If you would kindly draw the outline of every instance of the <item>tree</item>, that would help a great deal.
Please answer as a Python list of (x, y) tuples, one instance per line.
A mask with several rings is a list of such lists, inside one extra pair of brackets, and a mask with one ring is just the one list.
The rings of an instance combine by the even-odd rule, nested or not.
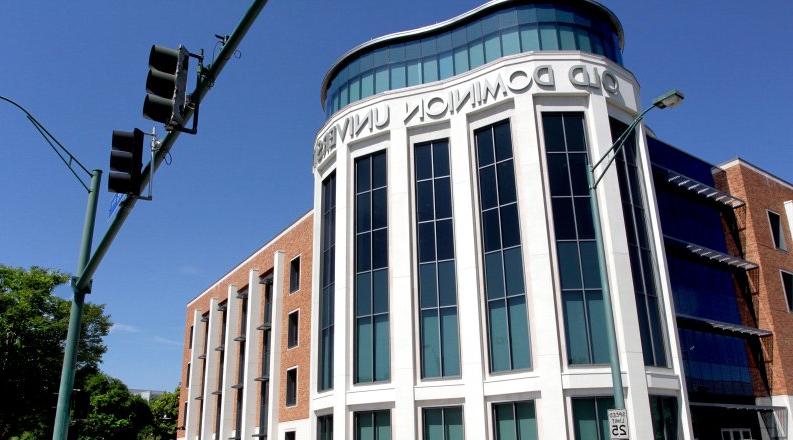
[[(58, 271), (34, 267), (28, 270), (0, 265), (0, 438), (20, 437), (44, 438), (49, 436), (52, 426), (63, 357), (63, 345), (66, 337), (70, 308), (70, 302), (53, 295), (54, 288), (70, 280), (68, 275)], [(77, 374), (78, 380), (96, 369), (107, 348), (101, 340), (108, 334), (111, 325), (110, 318), (104, 312), (104, 306), (85, 303), (81, 337), (77, 358)]]
[(152, 426), (150, 434), (147, 438), (158, 440), (174, 439), (176, 435), (176, 427), (178, 415), (179, 395), (180, 390), (178, 386), (174, 392), (167, 392), (150, 402), (150, 407), (152, 415)]
[(74, 413), (74, 430), (79, 440), (101, 440), (105, 439), (126, 440), (133, 440), (138, 438), (139, 434), (152, 423), (152, 414), (145, 400), (140, 397), (129, 392), (128, 388), (118, 379), (109, 376), (103, 373), (94, 373), (86, 378), (80, 398), (76, 399)]

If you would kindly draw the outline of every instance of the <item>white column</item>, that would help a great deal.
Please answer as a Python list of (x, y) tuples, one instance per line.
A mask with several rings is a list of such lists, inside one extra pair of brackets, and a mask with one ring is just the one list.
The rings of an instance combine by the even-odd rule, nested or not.
[(469, 140), (467, 119), (464, 114), (450, 118), (450, 167), (452, 174), (453, 209), (455, 241), (459, 332), (462, 380), (464, 384), (465, 407), (464, 414), (465, 437), (469, 439), (488, 439), (485, 423), (486, 408), (483, 394), (484, 390), (482, 382), (485, 377), (484, 365), (487, 346), (483, 345), (482, 320), (479, 288), (476, 238), (479, 234), (474, 221), (479, 209), (473, 203), (472, 195), (476, 188), (472, 178), (471, 148)]
[(394, 386), (397, 404), (392, 412), (392, 428), (395, 438), (412, 438), (416, 436), (415, 403), (414, 391), (415, 379), (415, 354), (414, 337), (413, 306), (411, 265), (410, 215), (411, 209), (409, 193), (409, 183), (410, 171), (407, 133), (405, 128), (391, 129), (391, 137), (388, 149), (388, 231), (390, 284), (389, 289), (390, 311), (389, 315), (390, 325), (391, 379)]
[[(784, 202), (784, 206), (790, 235), (793, 239), (793, 200), (789, 200)], [(793, 246), (793, 243), (787, 245), (790, 247)]]
[[(624, 387), (627, 391), (625, 398), (625, 404), (628, 412), (630, 435), (638, 438), (653, 438), (653, 433), (645, 369), (642, 351), (641, 340), (638, 336), (640, 332), (631, 273), (631, 269), (616, 166), (612, 164), (598, 185), (597, 194), (603, 241), (613, 313), (613, 317)], [(612, 145), (607, 103), (605, 97), (590, 94), (590, 105), (588, 115), (588, 127), (591, 138), (590, 147), (591, 161), (594, 162)]]
[(226, 323), (227, 321), (224, 344), (224, 360), (222, 384), (220, 389), (222, 393), (220, 397), (222, 398), (220, 432), (217, 439), (224, 439), (231, 436), (231, 432), (234, 428), (234, 406), (236, 398), (236, 389), (230, 388), (238, 382), (238, 371), (235, 367), (239, 354), (239, 349), (240, 343), (234, 340), (239, 335), (238, 330), (240, 318), (240, 301), (237, 297), (237, 287), (229, 284), (227, 294)]
[(268, 409), (268, 439), (277, 439), (278, 431), (278, 420), (280, 403), (280, 383), (281, 373), (280, 369), (281, 333), (281, 314), (283, 293), (285, 256), (285, 252), (279, 250), (274, 253), (273, 287), (271, 294), (272, 307), (271, 308), (272, 318), (271, 316), (272, 327), (270, 338), (270, 371)]
[(560, 350), (560, 334), (557, 320), (562, 323), (563, 317), (557, 314), (551, 247), (549, 240), (547, 216), (544, 187), (543, 159), (539, 144), (533, 96), (526, 94), (515, 97), (515, 113), (520, 116), (512, 119), (513, 145), (520, 214), (526, 291), (528, 295), (527, 302), (530, 319), (533, 370), (540, 378), (540, 398), (536, 402), (536, 409), (539, 438), (566, 439), (568, 434), (565, 413), (565, 399), (562, 380), (562, 358)]
[(204, 327), (205, 323), (201, 322), (201, 314), (199, 310), (194, 310), (192, 322), (193, 333), (191, 342), (190, 369), (188, 380), (190, 385), (187, 390), (186, 396), (187, 410), (184, 416), (185, 438), (190, 439), (197, 437), (198, 431), (198, 406), (200, 403), (195, 399), (201, 395), (203, 388), (203, 383), (200, 382), (203, 365), (203, 360), (198, 358), (202, 353), (205, 337)]
[(334, 311), (333, 404), (334, 419), (333, 428), (333, 439), (344, 439), (352, 437), (350, 423), (351, 419), (347, 413), (347, 392), (351, 382), (351, 367), (347, 365), (352, 352), (351, 321), (347, 311), (351, 309), (351, 290), (347, 278), (352, 271), (352, 248), (346, 244), (352, 243), (350, 235), (353, 225), (351, 210), (352, 205), (350, 197), (353, 178), (347, 146), (338, 145), (337, 149), (336, 170), (336, 229), (335, 234), (336, 242), (335, 253)]
[(256, 407), (259, 383), (254, 380), (259, 374), (257, 369), (261, 355), (259, 344), (261, 334), (257, 327), (263, 323), (262, 308), (264, 301), (264, 286), (259, 283), (259, 272), (253, 268), (249, 273), (248, 284), (248, 299), (247, 324), (244, 330), (245, 338), (245, 350), (246, 354), (244, 368), (242, 417), (241, 434), (240, 439), (249, 439), (255, 433), (254, 429), (258, 424), (258, 412)]
[(680, 396), (678, 403), (679, 407), (680, 423), (684, 439), (689, 440), (694, 438), (692, 427), (692, 422), (682, 360), (682, 352), (676, 323), (674, 299), (671, 289), (671, 283), (668, 276), (668, 270), (665, 246), (661, 232), (660, 217), (658, 209), (651, 165), (644, 126), (640, 125), (637, 129), (639, 134), (639, 150), (641, 161), (641, 172), (646, 190), (647, 210), (650, 221), (651, 237), (655, 251), (656, 264), (660, 281), (659, 292), (663, 301), (663, 309), (664, 327), (668, 345), (668, 355), (671, 366), (679, 382)]
[(218, 396), (212, 394), (216, 387), (219, 362), (219, 352), (215, 351), (215, 347), (218, 345), (221, 331), (221, 320), (219, 320), (217, 307), (218, 301), (214, 298), (210, 300), (206, 350), (206, 363), (202, 395), (203, 401), (202, 403), (203, 407), (201, 421), (200, 439), (213, 439), (214, 425), (216, 403)]

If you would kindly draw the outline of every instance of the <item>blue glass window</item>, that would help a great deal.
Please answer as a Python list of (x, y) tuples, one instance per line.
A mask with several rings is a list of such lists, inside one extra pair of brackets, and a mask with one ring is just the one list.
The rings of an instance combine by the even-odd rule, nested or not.
[(418, 275), (421, 343), (421, 377), (426, 378), (460, 376), (459, 340), (452, 212), (452, 203), (448, 140), (439, 140), (415, 145), (416, 226), (418, 233)]
[(442, 408), (427, 408), (423, 409), (423, 440), (464, 440), (464, 432), (462, 411), (462, 407), (446, 407)]
[(354, 413), (354, 440), (391, 440), (391, 419), (389, 410), (382, 410), (378, 411), (374, 411), (358, 412)]
[(320, 247), (321, 255), (320, 278), (321, 283), (319, 327), (319, 345), (318, 386), (319, 391), (331, 389), (333, 385), (334, 295), (335, 267), (335, 229), (336, 177), (335, 172), (322, 181), (321, 210), (321, 230)]
[(361, 383), (383, 381), (390, 379), (388, 275), (386, 152), (382, 151), (356, 159), (355, 165), (355, 253), (355, 339), (354, 382)]
[(759, 370), (750, 363), (750, 356), (751, 350), (747, 340), (740, 337), (723, 335), (697, 330), (679, 327), (679, 334), (687, 387), (692, 401), (714, 399), (715, 395), (721, 398), (732, 397), (752, 398), (754, 396), (752, 376), (759, 377)]
[[(662, 307), (656, 284), (657, 275), (651, 245), (641, 179), (634, 134), (628, 137), (617, 159), (616, 167), (618, 172), (620, 191), (625, 222), (631, 268), (645, 365), (660, 366), (667, 366), (664, 334), (663, 333)], [(617, 139), (628, 127), (624, 124), (611, 117), (610, 122), (612, 139)]]
[(608, 409), (614, 409), (613, 397), (592, 397), (590, 398), (572, 398), (572, 405), (575, 440), (608, 440), (611, 438), (609, 430)]
[(608, 356), (603, 299), (599, 275), (599, 264), (596, 248), (591, 210), (591, 203), (586, 176), (587, 156), (583, 113), (542, 113), (554, 229), (557, 251), (557, 264), (561, 286), (568, 359), (569, 364), (599, 364), (608, 362)]
[(487, 314), (490, 361), (490, 372), (499, 372), (531, 368), (531, 360), (526, 299), (519, 227), (519, 220), (515, 188), (511, 135), (509, 121), (503, 121), (477, 130), (475, 136), (479, 181), (481, 224), (485, 282), (485, 295), (487, 299)]
[(493, 418), (494, 440), (535, 440), (538, 438), (535, 405), (533, 401), (518, 401), (505, 403), (493, 404)]

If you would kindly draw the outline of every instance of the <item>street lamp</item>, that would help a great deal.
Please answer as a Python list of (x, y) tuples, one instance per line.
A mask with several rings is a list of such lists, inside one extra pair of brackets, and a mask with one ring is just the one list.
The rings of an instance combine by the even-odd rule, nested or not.
[[(684, 95), (678, 90), (674, 89), (660, 96), (654, 100), (652, 105), (636, 116), (623, 133), (617, 138), (609, 149), (594, 164), (587, 167), (587, 174), (590, 192), (591, 208), (594, 226), (603, 298), (609, 354), (615, 408), (619, 410), (625, 409), (624, 395), (618, 349), (614, 325), (612, 302), (608, 285), (605, 256), (602, 239), (602, 234), (596, 195), (597, 184), (602, 180), (610, 166), (620, 153), (626, 141), (648, 112), (654, 108), (662, 109), (677, 106), (684, 99)], [(595, 178), (596, 168), (608, 158), (609, 159), (600, 172), (599, 176)]]

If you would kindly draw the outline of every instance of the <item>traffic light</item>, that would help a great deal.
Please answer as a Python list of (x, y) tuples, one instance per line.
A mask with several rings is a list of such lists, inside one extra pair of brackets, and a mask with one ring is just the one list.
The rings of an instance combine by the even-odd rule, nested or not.
[(188, 65), (188, 51), (181, 45), (176, 49), (153, 45), (150, 52), (149, 63), (149, 70), (146, 83), (147, 94), (143, 106), (143, 117), (165, 124), (169, 129), (182, 126), (183, 122), (186, 93)]
[(135, 128), (132, 132), (116, 130), (112, 132), (112, 140), (110, 162), (110, 172), (108, 180), (108, 188), (110, 192), (125, 194), (132, 194), (136, 196), (140, 195), (143, 141), (144, 132)]

